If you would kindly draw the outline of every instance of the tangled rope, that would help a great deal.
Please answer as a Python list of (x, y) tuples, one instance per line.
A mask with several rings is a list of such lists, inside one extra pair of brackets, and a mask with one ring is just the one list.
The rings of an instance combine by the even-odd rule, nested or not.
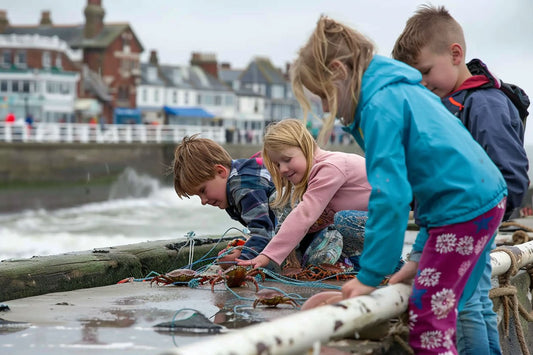
[(503, 307), (503, 316), (505, 335), (509, 337), (510, 314), (511, 310), (514, 318), (514, 323), (517, 336), (523, 355), (529, 355), (530, 353), (527, 346), (521, 321), (520, 320), (521, 315), (526, 321), (531, 322), (533, 321), (533, 313), (529, 313), (519, 301), (517, 295), (517, 288), (513, 285), (511, 285), (510, 280), (518, 271), (517, 260), (513, 252), (508, 248), (500, 247), (493, 250), (495, 252), (501, 251), (506, 253), (511, 258), (511, 266), (506, 272), (498, 277), (500, 287), (490, 290), (489, 295), (490, 299), (499, 298)]

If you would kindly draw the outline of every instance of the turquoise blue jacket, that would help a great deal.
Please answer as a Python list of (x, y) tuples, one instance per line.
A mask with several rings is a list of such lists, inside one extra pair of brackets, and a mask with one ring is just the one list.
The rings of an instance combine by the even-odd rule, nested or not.
[(413, 247), (414, 251), (421, 251), (428, 237), (427, 228), (469, 221), (493, 208), (507, 193), (506, 183), (498, 169), (460, 121), (448, 111), (439, 98), (420, 84), (421, 74), (416, 70), (396, 60), (376, 55), (363, 75), (361, 93), (353, 122), (345, 130), (351, 133), (365, 152), (368, 179), (372, 189), (368, 206), (369, 218), (366, 224), (364, 249), (360, 259), (361, 269), (357, 278), (366, 285), (377, 286), (385, 276), (392, 273), (401, 254), (412, 196), (417, 200), (417, 220), (421, 228)]

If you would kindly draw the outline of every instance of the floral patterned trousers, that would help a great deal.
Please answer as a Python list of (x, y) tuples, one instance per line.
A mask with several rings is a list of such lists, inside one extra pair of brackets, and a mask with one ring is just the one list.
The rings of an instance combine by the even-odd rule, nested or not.
[[(412, 294), (409, 300), (409, 319), (410, 337), (409, 342), (416, 354), (439, 354), (448, 355), (457, 354), (456, 343), (456, 332), (457, 306), (467, 282), (477, 261), (483, 253), (491, 252), (486, 247), (497, 230), (505, 211), (506, 200), (504, 198), (496, 207), (470, 221), (428, 229), (429, 237), (424, 247), (413, 286)], [(482, 275), (471, 275), (478, 278)]]

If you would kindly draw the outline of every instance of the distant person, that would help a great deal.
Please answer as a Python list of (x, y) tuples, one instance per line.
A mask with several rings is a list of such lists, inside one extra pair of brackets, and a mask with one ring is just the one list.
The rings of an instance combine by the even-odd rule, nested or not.
[(174, 187), (179, 198), (197, 196), (201, 199), (202, 205), (210, 205), (225, 210), (231, 218), (238, 221), (250, 230), (251, 236), (246, 242), (242, 251), (236, 249), (231, 253), (222, 258), (218, 261), (223, 267), (237, 258), (246, 259), (252, 259), (260, 253), (271, 239), (274, 234), (277, 221), (275, 213), (269, 206), (269, 200), (275, 192), (275, 188), (269, 173), (263, 165), (262, 160), (258, 157), (234, 160), (224, 148), (212, 140), (194, 135), (190, 137), (184, 137), (181, 143), (175, 149), (173, 165), (174, 181)]
[(11, 124), (13, 124), (14, 123), (16, 119), (14, 114), (11, 112), (7, 114), (5, 118), (5, 122)]
[[(422, 7), (409, 19), (403, 32), (397, 40), (392, 53), (394, 58), (409, 64), (421, 72), (423, 85), (440, 97), (444, 105), (461, 120), (472, 136), (483, 148), (499, 169), (506, 181), (508, 193), (506, 210), (503, 219), (507, 221), (514, 211), (518, 212), (529, 186), (528, 169), (528, 159), (524, 147), (524, 127), (517, 109), (509, 98), (499, 89), (500, 83), (479, 59), (475, 59), (465, 64), (466, 46), (462, 28), (443, 6), (437, 7), (426, 5)], [(473, 295), (465, 304), (458, 317), (458, 328), (457, 337), (459, 354), (501, 354), (497, 329), (497, 317), (493, 310), (493, 302), (487, 296), (491, 286), (491, 263), (489, 254), (485, 254), (484, 258), (480, 259), (478, 268), (484, 268), (484, 273)]]
[(368, 201), (371, 189), (366, 177), (365, 160), (361, 155), (338, 152), (333, 152), (320, 149), (303, 122), (296, 119), (285, 119), (277, 123), (269, 125), (265, 134), (262, 154), (265, 165), (269, 170), (277, 190), (276, 199), (270, 204), (277, 209), (290, 203), (292, 208), (281, 224), (280, 229), (260, 254), (253, 259), (239, 262), (239, 265), (251, 265), (256, 268), (267, 266), (272, 260), (280, 266), (294, 249), (298, 248), (302, 266), (326, 264), (336, 264), (343, 253), (345, 257), (355, 256), (356, 263), (361, 252), (364, 238), (364, 227), (367, 219)]
[(412, 250), (422, 253), (419, 261), (409, 260), (390, 280), (391, 284), (414, 278), (413, 291), (409, 300), (410, 344), (416, 354), (457, 354), (455, 342), (458, 304), (463, 291), (468, 294), (475, 290), (483, 271), (473, 267), (479, 259), (484, 260), (490, 250), (490, 244), (505, 211), (507, 190), (505, 180), (497, 167), (460, 121), (447, 110), (436, 96), (419, 83), (423, 77), (417, 70), (401, 62), (375, 54), (374, 44), (359, 32), (332, 19), (321, 16), (308, 42), (300, 49), (297, 59), (291, 66), (291, 81), (294, 92), (306, 115), (310, 107), (307, 90), (322, 98), (323, 110), (328, 113), (321, 136), (325, 136), (337, 117), (365, 152), (367, 174), (372, 190), (368, 206), (369, 214), (365, 229), (365, 244), (360, 259), (361, 268), (356, 278), (345, 283), (341, 290), (343, 299), (372, 293), (387, 274), (392, 273), (402, 252), (412, 196), (416, 199), (420, 230)]

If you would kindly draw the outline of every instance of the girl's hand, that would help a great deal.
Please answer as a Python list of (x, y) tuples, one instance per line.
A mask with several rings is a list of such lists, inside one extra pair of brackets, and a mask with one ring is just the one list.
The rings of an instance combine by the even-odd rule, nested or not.
[(402, 282), (407, 283), (411, 283), (415, 276), (418, 268), (418, 262), (412, 261), (407, 261), (402, 267), (399, 271), (392, 275), (389, 281), (389, 284), (394, 284)]
[(343, 299), (345, 299), (363, 295), (367, 295), (377, 289), (374, 287), (368, 286), (362, 283), (356, 278), (354, 278), (343, 285), (341, 290), (342, 292)]
[(251, 265), (254, 268), (266, 267), (269, 264), (270, 260), (266, 255), (261, 254), (256, 257), (255, 258), (250, 260), (246, 260), (236, 259), (237, 263), (237, 265), (243, 266), (247, 266)]

